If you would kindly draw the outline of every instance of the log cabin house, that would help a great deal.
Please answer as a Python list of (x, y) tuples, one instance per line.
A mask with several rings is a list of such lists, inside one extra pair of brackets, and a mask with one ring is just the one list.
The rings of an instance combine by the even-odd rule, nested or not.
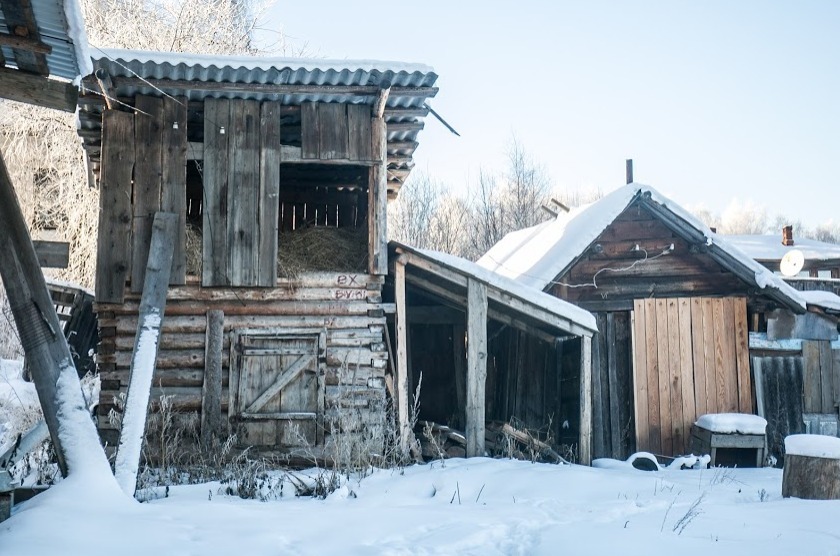
[(651, 187), (630, 183), (592, 204), (561, 213), (554, 220), (507, 235), (477, 262), (482, 266), (526, 285), (579, 305), (595, 314), (599, 332), (592, 346), (593, 456), (624, 458), (638, 450), (672, 457), (687, 452), (691, 424), (703, 413), (755, 412), (755, 403), (750, 368), (749, 332), (756, 327), (757, 316), (780, 307), (798, 315), (806, 312), (806, 302), (793, 288), (715, 233), (689, 213)]
[[(102, 337), (97, 361), (102, 383), (98, 420), (102, 438), (113, 446), (118, 432), (107, 416), (127, 384), (146, 273), (153, 258), (153, 216), (160, 211), (175, 214), (174, 251), (151, 393), (152, 407), (165, 394), (181, 414), (201, 416), (202, 427), (224, 435), (229, 422), (240, 444), (282, 453), (304, 446), (320, 454), (339, 425), (347, 435), (383, 428), (385, 413), (385, 377), (388, 354), (383, 331), (392, 304), (383, 303), (382, 288), (387, 270), (386, 211), (388, 198), (395, 196), (413, 166), (412, 158), (437, 76), (428, 66), (388, 62), (270, 59), (104, 50), (94, 61), (94, 73), (85, 79), (79, 103), (80, 132), (88, 158), (91, 180), (102, 192), (95, 303)], [(353, 426), (339, 420), (339, 409), (353, 410), (357, 418)]]
[[(162, 319), (151, 394), (152, 409), (165, 394), (182, 416), (200, 418), (202, 435), (235, 433), (239, 443), (268, 455), (328, 457), (336, 452), (339, 435), (373, 451), (381, 449), (389, 394), (397, 406), (400, 442), (411, 444), (405, 316), (421, 312), (406, 307), (404, 275), (414, 277), (414, 262), (436, 257), (396, 245), (402, 261), (389, 267), (413, 269), (389, 278), (386, 207), (407, 178), (437, 76), (426, 66), (387, 62), (240, 58), (108, 50), (94, 60), (95, 73), (84, 80), (79, 106), (80, 132), (88, 158), (91, 182), (101, 190), (101, 207), (95, 302), (102, 336), (97, 359), (102, 382), (98, 421), (103, 439), (114, 446), (119, 430), (108, 416), (128, 386), (136, 333), (143, 325), (145, 295), (156, 290), (149, 280), (168, 264), (155, 259), (162, 245), (174, 244), (170, 277), (160, 296)], [(445, 392), (423, 391), (421, 407), (444, 407), (464, 417), (471, 455), (483, 455), (485, 341), (489, 321), (507, 323), (543, 337), (575, 339), (573, 385), (581, 392), (588, 386), (589, 341), (595, 328), (589, 314), (544, 294), (517, 296), (468, 272), (459, 274), (444, 265), (438, 268), (447, 302), (464, 299), (461, 315), (469, 308), (470, 321), (460, 320), (461, 343), (448, 338), (449, 369), (459, 366), (458, 380), (471, 385), (475, 403), (467, 402), (463, 383), (454, 408), (433, 399)], [(578, 393), (566, 393), (574, 399), (575, 443), (588, 464), (588, 419), (579, 416), (590, 409)], [(173, 236), (161, 240), (162, 212), (175, 216)], [(559, 362), (538, 361), (552, 377)], [(421, 346), (431, 351), (442, 347), (433, 342)]]

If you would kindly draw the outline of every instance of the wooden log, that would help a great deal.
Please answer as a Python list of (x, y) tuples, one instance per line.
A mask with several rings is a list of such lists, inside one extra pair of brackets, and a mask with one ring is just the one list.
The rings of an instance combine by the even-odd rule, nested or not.
[(785, 458), (782, 487), (782, 496), (813, 500), (840, 500), (840, 459), (834, 459), (787, 454)]
[(582, 336), (581, 340), (580, 389), (580, 423), (578, 457), (578, 463), (582, 465), (590, 465), (592, 458), (592, 346), (592, 336)]
[(221, 414), (223, 333), (224, 327), (224, 312), (217, 310), (207, 311), (207, 326), (205, 346), (205, 368), (202, 392), (201, 425), (201, 440), (205, 449), (211, 449), (220, 436), (222, 427)]
[(143, 438), (162, 321), (164, 317), (167, 288), (171, 271), (174, 246), (174, 238), (178, 221), (178, 214), (158, 212), (154, 217), (148, 262), (145, 270), (143, 294), (131, 367), (131, 375), (115, 464), (115, 476), (119, 485), (126, 494), (133, 496), (135, 491)]
[(467, 318), (467, 378), (466, 417), (467, 457), (480, 457), (485, 455), (485, 389), (487, 374), (487, 290), (485, 285), (477, 280), (469, 279), (468, 283)]
[(60, 469), (63, 474), (78, 472), (82, 465), (88, 466), (87, 472), (110, 475), (109, 467), (83, 397), (70, 351), (55, 311), (10, 178), (3, 159), (0, 154), (0, 278), (6, 291), (20, 341), (26, 355), (44, 416), (52, 439)]

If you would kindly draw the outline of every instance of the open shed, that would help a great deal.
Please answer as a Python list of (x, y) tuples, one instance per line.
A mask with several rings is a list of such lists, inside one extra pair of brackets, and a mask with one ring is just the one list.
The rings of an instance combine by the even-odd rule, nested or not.
[(594, 318), (587, 311), (493, 273), (469, 261), (446, 254), (414, 248), (391, 241), (391, 275), (396, 313), (395, 324), (398, 407), (405, 408), (399, 420), (406, 436), (410, 396), (421, 382), (418, 417), (466, 430), (467, 456), (485, 455), (485, 422), (515, 422), (575, 454), (579, 463), (588, 464), (591, 460), (591, 339), (596, 330)]
[(636, 450), (671, 456), (687, 452), (691, 424), (703, 413), (755, 412), (749, 355), (749, 331), (757, 326), (758, 316), (780, 307), (797, 314), (806, 312), (806, 302), (793, 288), (714, 232), (681, 207), (649, 186), (629, 183), (588, 206), (579, 207), (543, 224), (507, 235), (477, 262), (484, 268), (593, 311), (600, 330), (593, 344), (593, 455), (624, 458)]

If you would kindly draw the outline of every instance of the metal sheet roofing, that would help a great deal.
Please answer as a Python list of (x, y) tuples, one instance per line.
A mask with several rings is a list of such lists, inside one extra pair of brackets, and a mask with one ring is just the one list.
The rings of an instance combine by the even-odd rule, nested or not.
[[(92, 70), (89, 54), (87, 54), (87, 41), (80, 9), (77, 0), (32, 0), (31, 5), (42, 42), (52, 47), (52, 52), (46, 56), (50, 75), (72, 80), (88, 73)], [(11, 48), (4, 46), (2, 52), (8, 65), (16, 67), (14, 54)], [(6, 17), (0, 7), (0, 29), (8, 29)]]

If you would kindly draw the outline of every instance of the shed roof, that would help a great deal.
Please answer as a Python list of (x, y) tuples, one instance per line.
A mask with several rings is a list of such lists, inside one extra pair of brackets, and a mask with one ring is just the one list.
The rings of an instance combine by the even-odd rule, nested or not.
[(781, 261), (785, 254), (794, 250), (798, 250), (802, 252), (807, 262), (812, 261), (827, 262), (836, 261), (840, 262), (840, 245), (820, 241), (807, 238), (797, 238), (792, 246), (783, 245), (779, 235), (725, 235), (725, 239), (759, 262), (776, 262)]
[(512, 315), (517, 319), (528, 321), (537, 321), (543, 326), (567, 334), (591, 336), (598, 329), (594, 316), (584, 309), (538, 290), (526, 286), (512, 279), (502, 276), (465, 259), (444, 253), (416, 248), (393, 241), (389, 245), (397, 254), (406, 256), (407, 270), (416, 269), (432, 275), (444, 283), (447, 288), (465, 289), (468, 279), (479, 281), (487, 286), (489, 302), (498, 306), (498, 311)]
[(779, 303), (798, 312), (806, 311), (806, 303), (797, 291), (722, 236), (715, 233), (685, 209), (650, 186), (633, 183), (619, 188), (594, 203), (576, 208), (542, 224), (508, 234), (477, 261), (480, 266), (535, 289), (544, 290), (569, 269), (595, 240), (630, 204), (639, 199), (668, 226), (681, 236), (693, 242), (705, 244), (709, 254), (720, 264)]
[[(93, 47), (93, 70), (109, 77), (113, 87), (107, 94), (130, 103), (136, 95), (160, 96), (164, 94), (199, 102), (207, 98), (232, 98), (265, 101), (278, 101), (287, 106), (296, 106), (306, 102), (331, 102), (373, 105), (383, 87), (391, 85), (385, 108), (388, 144), (390, 189), (396, 191), (414, 166), (413, 158), (419, 132), (424, 126), (423, 118), (430, 112), (425, 103), (439, 91), (434, 85), (438, 77), (432, 68), (426, 65), (391, 61), (233, 56), (109, 49)], [(92, 160), (98, 160), (99, 134), (104, 103), (99, 83), (91, 76), (84, 80), (83, 94), (80, 98), (80, 131)]]

